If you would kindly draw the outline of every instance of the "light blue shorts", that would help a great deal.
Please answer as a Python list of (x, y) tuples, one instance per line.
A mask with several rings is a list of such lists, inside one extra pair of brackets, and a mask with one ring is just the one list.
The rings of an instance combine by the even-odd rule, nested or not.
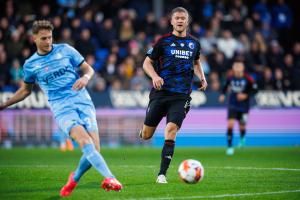
[(56, 100), (50, 102), (50, 107), (54, 115), (54, 117), (59, 128), (63, 133), (69, 136), (71, 129), (77, 125), (81, 125), (85, 128), (87, 132), (93, 132), (98, 133), (98, 129), (95, 112), (95, 108), (89, 96), (83, 95), (78, 95), (78, 96)]

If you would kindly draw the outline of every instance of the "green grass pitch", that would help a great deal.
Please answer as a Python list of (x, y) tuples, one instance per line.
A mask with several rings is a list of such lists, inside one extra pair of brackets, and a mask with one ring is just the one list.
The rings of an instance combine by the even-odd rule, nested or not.
[[(155, 181), (159, 167), (161, 149), (140, 147), (129, 147), (112, 149), (103, 148), (102, 153), (112, 171), (123, 184), (124, 188), (121, 192), (107, 192), (99, 188), (102, 177), (93, 169), (89, 170), (82, 178), (72, 195), (66, 199), (86, 200), (91, 199), (159, 199), (163, 200), (174, 199), (290, 199), (300, 199), (300, 147), (260, 148), (251, 148), (237, 149), (236, 154), (230, 157), (226, 156), (224, 148), (177, 148), (168, 173), (168, 185), (157, 185)], [(66, 181), (70, 171), (74, 170), (81, 154), (80, 149), (73, 152), (61, 152), (56, 149), (34, 149), (17, 148), (9, 150), (0, 149), (0, 200), (13, 199), (45, 199), (50, 200), (59, 199), (59, 190)], [(186, 184), (180, 181), (177, 173), (177, 169), (181, 161), (190, 158), (200, 160), (205, 169), (205, 175), (202, 182), (192, 185)]]

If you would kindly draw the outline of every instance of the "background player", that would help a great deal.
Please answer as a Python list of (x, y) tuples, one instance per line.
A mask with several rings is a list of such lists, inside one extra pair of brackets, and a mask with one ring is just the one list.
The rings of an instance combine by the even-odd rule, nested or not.
[(170, 164), (174, 151), (176, 135), (181, 126), (190, 106), (190, 99), (191, 88), (194, 72), (201, 81), (201, 90), (206, 90), (207, 84), (200, 62), (200, 45), (199, 41), (186, 33), (190, 18), (186, 8), (178, 7), (172, 10), (171, 17), (171, 23), (173, 27), (172, 33), (167, 34), (161, 37), (148, 52), (143, 65), (144, 70), (152, 78), (153, 87), (150, 93), (150, 99), (143, 127), (140, 133), (140, 137), (146, 140), (152, 138), (157, 126), (163, 117), (167, 116), (167, 124), (165, 130), (165, 140), (161, 155), (161, 164), (157, 179), (157, 183), (167, 183), (166, 176), (167, 170)]
[(252, 78), (244, 72), (245, 68), (244, 64), (241, 62), (234, 62), (232, 67), (233, 71), (233, 75), (228, 78), (222, 90), (222, 94), (219, 98), (220, 103), (225, 101), (225, 96), (226, 92), (229, 92), (228, 109), (228, 118), (227, 139), (227, 143), (228, 147), (226, 153), (228, 155), (234, 154), (234, 149), (232, 146), (233, 135), (233, 131), (235, 120), (238, 120), (239, 124), (240, 136), (240, 140), (239, 147), (243, 146), (245, 143), (246, 125), (248, 116), (248, 112), (250, 107), (250, 96), (258, 89)]
[[(29, 96), (35, 83), (37, 83), (46, 94), (52, 111), (60, 129), (66, 134), (71, 136), (78, 143), (82, 149), (83, 154), (81, 158), (77, 170), (70, 174), (68, 182), (60, 191), (60, 196), (68, 196), (76, 186), (81, 176), (92, 166), (105, 177), (101, 187), (107, 190), (119, 190), (123, 187), (110, 171), (103, 158), (99, 152), (100, 148), (99, 138), (94, 106), (88, 93), (85, 87), (90, 79), (93, 75), (94, 71), (90, 65), (85, 62), (83, 57), (72, 47), (66, 44), (52, 44), (52, 35), (53, 25), (48, 21), (42, 20), (33, 22), (32, 30), (35, 44), (37, 48), (37, 52), (27, 59), (23, 67), (24, 75), (24, 83), (16, 93), (6, 102), (0, 105), (1, 110), (24, 99)], [(83, 73), (82, 78), (78, 75), (77, 70), (80, 69)]]

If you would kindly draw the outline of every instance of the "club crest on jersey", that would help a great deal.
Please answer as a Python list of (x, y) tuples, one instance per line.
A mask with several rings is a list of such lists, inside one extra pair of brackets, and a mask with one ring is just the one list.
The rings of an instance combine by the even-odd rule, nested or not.
[(48, 72), (49, 68), (50, 67), (45, 67), (44, 71), (47, 72)]
[(188, 45), (190, 49), (194, 49), (194, 43), (193, 42), (189, 42), (189, 44)]
[(180, 43), (180, 46), (183, 47), (185, 46), (184, 43)]

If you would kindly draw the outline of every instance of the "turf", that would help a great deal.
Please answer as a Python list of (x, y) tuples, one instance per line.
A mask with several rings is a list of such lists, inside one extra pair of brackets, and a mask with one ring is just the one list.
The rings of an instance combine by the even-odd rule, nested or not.
[[(233, 157), (225, 156), (225, 149), (221, 148), (177, 148), (168, 175), (169, 184), (163, 185), (156, 184), (155, 180), (159, 166), (160, 149), (139, 147), (127, 147), (129, 148), (103, 149), (102, 153), (113, 172), (124, 185), (124, 189), (120, 192), (107, 192), (99, 188), (102, 177), (92, 168), (81, 180), (77, 188), (69, 199), (148, 199), (272, 199), (300, 199), (300, 147), (264, 148), (250, 148), (238, 149)], [(66, 181), (70, 171), (74, 170), (81, 154), (79, 150), (72, 152), (61, 152), (56, 149), (34, 149), (16, 148), (10, 150), (0, 149), (0, 199), (59, 199), (58, 193), (61, 187)], [(192, 185), (186, 184), (180, 181), (177, 174), (177, 168), (181, 161), (190, 158), (200, 160), (205, 168), (205, 175), (202, 182)]]

